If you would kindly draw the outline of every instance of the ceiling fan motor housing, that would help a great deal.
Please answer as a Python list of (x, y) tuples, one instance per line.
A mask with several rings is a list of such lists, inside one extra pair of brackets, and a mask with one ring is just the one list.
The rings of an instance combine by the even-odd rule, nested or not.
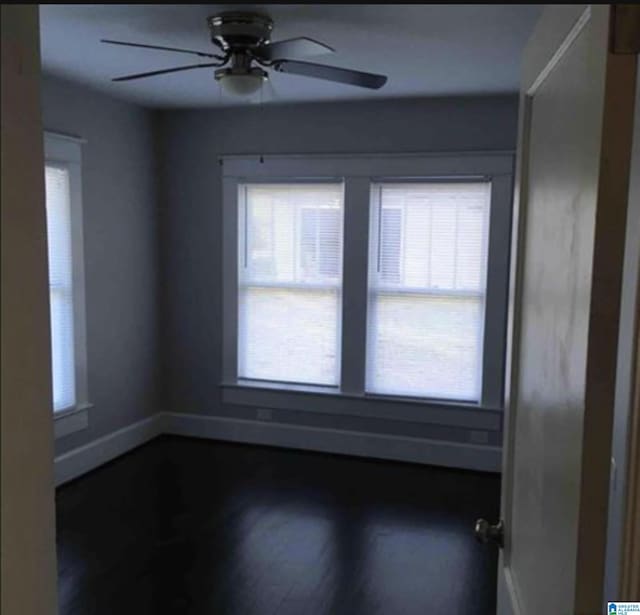
[(242, 68), (238, 68), (233, 66), (228, 68), (217, 69), (214, 74), (217, 81), (219, 81), (227, 77), (240, 76), (250, 76), (256, 79), (260, 79), (263, 81), (267, 81), (269, 77), (267, 72), (258, 67)]
[(225, 12), (207, 18), (208, 25), (210, 30), (212, 42), (225, 51), (254, 46), (269, 42), (274, 22), (267, 16), (254, 13), (234, 12)]

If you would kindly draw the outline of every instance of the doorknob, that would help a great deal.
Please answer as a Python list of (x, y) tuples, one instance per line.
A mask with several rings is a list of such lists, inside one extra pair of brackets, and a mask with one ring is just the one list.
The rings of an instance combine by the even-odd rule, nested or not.
[(476, 521), (474, 533), (477, 540), (484, 544), (491, 542), (496, 544), (501, 548), (503, 547), (504, 529), (504, 524), (501, 519), (497, 524), (493, 525), (484, 519), (481, 518)]

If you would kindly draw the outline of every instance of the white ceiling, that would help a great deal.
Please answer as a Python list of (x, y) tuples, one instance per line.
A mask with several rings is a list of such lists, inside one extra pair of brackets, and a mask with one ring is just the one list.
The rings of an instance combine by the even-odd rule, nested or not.
[(247, 103), (222, 93), (213, 78), (213, 68), (159, 76), (132, 82), (112, 83), (110, 79), (116, 76), (194, 63), (190, 56), (166, 52), (112, 46), (100, 43), (98, 39), (107, 38), (216, 52), (209, 38), (205, 17), (225, 10), (253, 10), (267, 14), (275, 20), (272, 41), (305, 35), (324, 42), (336, 49), (336, 53), (309, 59), (313, 61), (389, 75), (388, 83), (378, 92), (299, 76), (274, 73), (263, 95), (265, 101), (282, 102), (505, 93), (518, 90), (520, 57), (525, 43), (540, 13), (541, 5), (304, 5), (264, 4), (260, 5), (41, 5), (42, 59), (45, 72), (90, 85), (119, 98), (154, 107), (206, 107)]

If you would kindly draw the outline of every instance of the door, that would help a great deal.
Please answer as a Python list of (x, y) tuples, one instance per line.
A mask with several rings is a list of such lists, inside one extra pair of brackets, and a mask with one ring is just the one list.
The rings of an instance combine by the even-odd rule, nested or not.
[(507, 388), (503, 472), (502, 517), (504, 521), (504, 544), (499, 563), (498, 610), (499, 615), (593, 615), (602, 613), (608, 490), (621, 286), (631, 144), (636, 56), (613, 54), (610, 50), (614, 10), (611, 6), (553, 5), (546, 7), (524, 54), (521, 90), (519, 146), (516, 179), (514, 240), (510, 304)]

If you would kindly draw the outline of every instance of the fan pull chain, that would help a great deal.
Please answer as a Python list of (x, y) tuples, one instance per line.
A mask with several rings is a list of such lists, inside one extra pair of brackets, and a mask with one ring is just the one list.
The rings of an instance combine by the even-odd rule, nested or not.
[[(263, 114), (263, 100), (264, 82), (264, 78), (260, 86), (259, 99), (259, 111), (260, 127), (259, 132), (261, 145), (260, 150), (262, 152), (264, 151), (264, 136), (263, 132), (264, 127)], [(259, 160), (262, 165), (264, 162), (264, 156), (261, 152)]]
[[(218, 92), (218, 104), (222, 104), (223, 93), (222, 92), (222, 86), (220, 80), (216, 80)], [(221, 168), (223, 165), (223, 157), (219, 157), (219, 164)]]

